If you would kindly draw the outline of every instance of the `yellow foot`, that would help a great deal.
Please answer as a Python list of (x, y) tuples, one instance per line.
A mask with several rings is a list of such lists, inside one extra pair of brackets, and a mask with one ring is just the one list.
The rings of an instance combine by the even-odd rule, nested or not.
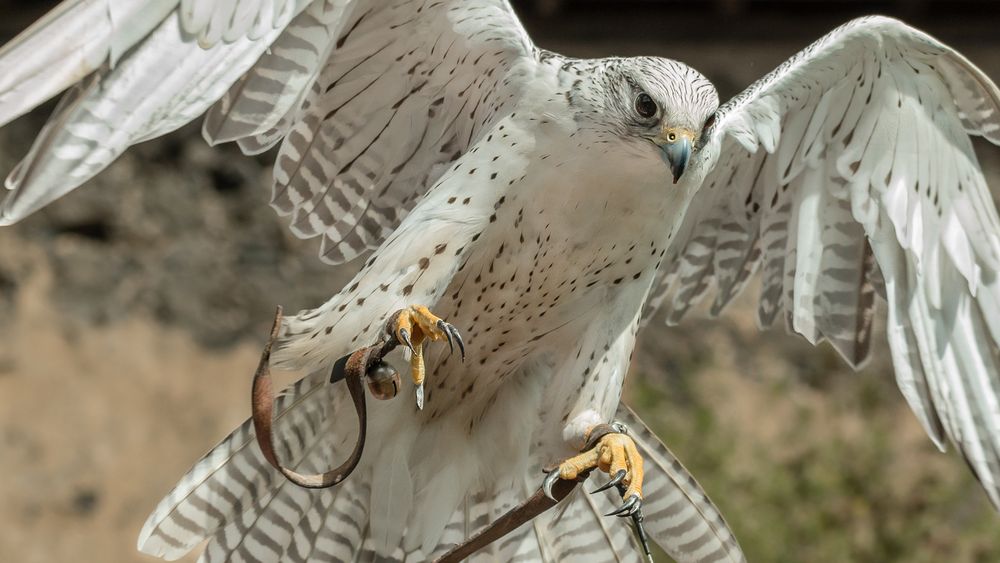
[(583, 473), (596, 468), (611, 475), (610, 481), (593, 492), (597, 493), (613, 487), (617, 487), (623, 500), (621, 507), (606, 516), (636, 516), (640, 511), (642, 502), (643, 460), (633, 440), (624, 432), (625, 428), (619, 424), (609, 425), (602, 424), (587, 430), (589, 448), (582, 453), (563, 462), (547, 476), (542, 488), (548, 496), (552, 497), (551, 488), (558, 479), (573, 480)]
[(408, 348), (411, 353), (410, 361), (412, 378), (416, 389), (416, 400), (418, 408), (422, 409), (424, 402), (424, 382), (426, 370), (424, 365), (423, 350), (425, 341), (447, 340), (450, 350), (454, 351), (455, 343), (459, 347), (463, 362), (465, 358), (465, 346), (458, 329), (431, 313), (427, 307), (420, 305), (414, 305), (398, 311), (390, 318), (390, 330), (397, 340)]

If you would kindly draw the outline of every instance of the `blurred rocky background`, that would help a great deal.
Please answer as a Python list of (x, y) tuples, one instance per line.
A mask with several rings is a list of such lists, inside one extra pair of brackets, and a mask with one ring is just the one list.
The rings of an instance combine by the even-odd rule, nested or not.
[[(250, 377), (275, 304), (294, 310), (318, 304), (340, 288), (352, 268), (330, 269), (315, 259), (318, 243), (296, 240), (268, 207), (271, 156), (244, 158), (233, 147), (207, 148), (196, 124), (133, 149), (98, 178), (21, 224), (0, 230), (0, 559), (25, 563), (151, 561), (135, 551), (135, 539), (146, 516), (192, 462), (247, 416)], [(695, 474), (729, 520), (752, 562), (1000, 561), (1000, 521), (959, 457), (937, 453), (896, 390), (884, 338), (878, 336), (874, 362), (859, 374), (851, 373), (828, 346), (814, 347), (780, 329), (760, 333), (754, 324), (752, 299), (745, 295), (720, 321), (694, 318), (678, 329), (656, 322), (644, 332), (626, 396)], [(686, 61), (715, 81), (724, 97), (735, 93), (829, 29), (855, 15), (881, 12), (900, 16), (957, 47), (995, 79), (1000, 79), (1000, 7), (995, 2), (921, 1), (910, 2), (701, 0), (675, 1), (550, 0), (516, 3), (532, 35), (541, 46), (576, 56), (655, 54)], [(0, 130), (0, 171), (9, 171), (24, 153), (50, 110), (49, 105)], [(0, 0), (0, 38), (7, 40), (47, 10), (53, 3)], [(993, 187), (1000, 187), (1000, 148), (979, 147)]]

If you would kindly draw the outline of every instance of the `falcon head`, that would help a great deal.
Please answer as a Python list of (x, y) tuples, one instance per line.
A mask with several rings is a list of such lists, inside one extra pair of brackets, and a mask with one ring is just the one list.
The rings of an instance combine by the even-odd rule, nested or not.
[(687, 168), (693, 152), (699, 149), (699, 136), (712, 119), (719, 104), (718, 93), (709, 80), (691, 67), (672, 60), (654, 57), (617, 58), (616, 64), (609, 66), (605, 78), (609, 99), (605, 101), (615, 122), (618, 136), (644, 155), (651, 154), (665, 162), (670, 170), (674, 183), (678, 182)]

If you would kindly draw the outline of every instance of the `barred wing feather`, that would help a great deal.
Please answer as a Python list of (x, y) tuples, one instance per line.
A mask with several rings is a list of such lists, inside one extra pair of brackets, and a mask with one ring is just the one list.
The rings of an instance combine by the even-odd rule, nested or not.
[(704, 149), (719, 154), (678, 234), (651, 308), (661, 304), (672, 323), (715, 288), (714, 314), (720, 312), (755, 270), (762, 274), (758, 321), (766, 327), (781, 313), (789, 327), (814, 343), (826, 340), (854, 367), (862, 365), (869, 356), (876, 293), (888, 301), (888, 337), (899, 388), (934, 442), (943, 449), (946, 437), (957, 445), (995, 504), (1000, 506), (1000, 276), (1000, 222), (969, 136), (979, 136), (1000, 145), (1000, 93), (984, 74), (956, 52), (932, 38), (889, 18), (864, 18), (846, 24), (807, 48), (718, 110), (716, 121), (704, 132)]
[(339, 264), (377, 246), (399, 223), (433, 181), (489, 127), (495, 117), (518, 102), (522, 81), (509, 79), (521, 61), (533, 65), (532, 46), (505, 1), (485, 1), (473, 3), (435, 2), (374, 3), (355, 13), (303, 100), (297, 116), (283, 124), (289, 128), (276, 161), (272, 205), (280, 214), (290, 216), (292, 232), (303, 238), (322, 236), (321, 259)]
[[(675, 456), (630, 408), (622, 402), (615, 417), (626, 424), (649, 469), (645, 473), (643, 509), (645, 528), (650, 537), (676, 561), (683, 563), (738, 563), (747, 561), (732, 531), (719, 510), (694, 478)], [(610, 506), (621, 501), (610, 494), (608, 500)]]
[[(157, 0), (142, 2), (110, 2), (106, 0), (83, 0), (64, 3), (0, 50), (0, 69), (7, 71), (0, 81), (0, 124), (38, 105), (65, 88), (71, 87), (26, 155), (4, 182), (10, 192), (0, 206), (0, 225), (14, 223), (79, 186), (105, 168), (132, 145), (168, 133), (203, 114), (261, 56), (295, 14), (304, 7), (307, 1), (281, 2), (282, 11), (260, 16), (268, 23), (252, 34), (246, 27), (222, 28), (217, 39), (213, 28), (188, 27), (202, 22), (185, 18), (182, 9), (189, 4)], [(212, 6), (213, 2), (198, 2), (198, 6)]]
[(209, 142), (237, 141), (245, 153), (261, 153), (284, 139), (276, 161), (272, 205), (279, 214), (290, 216), (292, 232), (301, 238), (322, 237), (321, 259), (338, 264), (376, 247), (398, 224), (436, 178), (520, 97), (521, 81), (509, 79), (513, 71), (529, 72), (535, 60), (532, 44), (505, 0), (482, 0), (475, 2), (307, 0), (150, 0), (140, 3), (103, 0), (69, 0), (0, 50), (0, 124), (6, 123), (66, 88), (70, 89), (26, 156), (5, 181), (9, 194), (0, 206), (0, 225), (12, 224), (92, 178), (134, 144), (168, 133), (209, 110), (202, 132)]

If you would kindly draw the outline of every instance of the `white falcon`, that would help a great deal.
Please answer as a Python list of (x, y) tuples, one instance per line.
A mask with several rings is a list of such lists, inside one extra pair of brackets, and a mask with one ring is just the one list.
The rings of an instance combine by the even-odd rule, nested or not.
[[(604, 435), (592, 449), (561, 463), (552, 478), (570, 478), (590, 465), (623, 478), (622, 497), (578, 494), (476, 557), (502, 561), (639, 561), (628, 527), (600, 514), (643, 499), (648, 534), (679, 561), (741, 561), (744, 555), (718, 512), (677, 461), (618, 400), (643, 313), (660, 305), (672, 323), (710, 293), (716, 314), (760, 272), (760, 324), (769, 326), (777, 316), (812, 342), (828, 341), (855, 367), (869, 358), (876, 295), (888, 302), (888, 340), (900, 389), (937, 446), (956, 445), (996, 506), (1000, 501), (1000, 223), (970, 140), (976, 135), (1000, 145), (1000, 93), (990, 79), (953, 49), (897, 21), (878, 17), (855, 20), (825, 36), (721, 107), (712, 83), (683, 63), (657, 58), (572, 59), (534, 47), (505, 0), (68, 0), (0, 51), (0, 125), (70, 88), (20, 165), (8, 176), (0, 224), (12, 224), (91, 178), (134, 143), (167, 133), (207, 112), (203, 132), (209, 143), (235, 141), (250, 155), (279, 145), (271, 204), (301, 238), (322, 237), (322, 259), (335, 264), (372, 252), (351, 284), (318, 308), (285, 319), (273, 364), (312, 372), (277, 401), (279, 456), (300, 471), (321, 471), (346, 456), (353, 434), (343, 386), (324, 383), (333, 360), (377, 339), (386, 324), (394, 337), (416, 341), (412, 370), (422, 408), (401, 399), (376, 403), (370, 418), (369, 446), (357, 471), (339, 486), (315, 492), (294, 486), (266, 464), (246, 423), (197, 463), (152, 513), (140, 535), (140, 550), (173, 560), (208, 538), (205, 561), (425, 561), (461, 540), (538, 488), (542, 468), (574, 456), (596, 426), (618, 418), (632, 431)], [(464, 336), (466, 360), (420, 341), (444, 337), (438, 315)]]

